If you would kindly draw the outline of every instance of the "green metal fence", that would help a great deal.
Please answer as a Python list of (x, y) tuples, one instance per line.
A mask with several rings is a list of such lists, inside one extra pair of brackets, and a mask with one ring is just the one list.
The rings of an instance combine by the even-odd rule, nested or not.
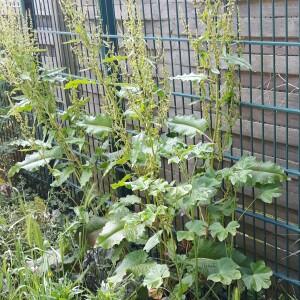
[[(289, 284), (295, 287), (300, 287), (300, 241), (300, 184), (299, 180), (300, 170), (299, 164), (300, 158), (300, 102), (299, 97), (300, 77), (300, 0), (238, 0), (237, 4), (240, 12), (240, 43), (243, 49), (243, 54), (253, 66), (253, 71), (240, 71), (241, 87), (241, 98), (240, 119), (233, 131), (233, 145), (231, 151), (225, 154), (226, 162), (230, 163), (237, 160), (244, 154), (252, 154), (263, 160), (271, 160), (283, 166), (291, 179), (285, 186), (285, 193), (269, 207), (255, 203), (246, 211), (254, 196), (254, 190), (245, 190), (241, 196), (237, 214), (241, 215), (241, 233), (235, 241), (248, 255), (265, 260), (272, 267), (278, 283)], [(150, 49), (155, 50), (163, 46), (170, 75), (174, 76), (195, 71), (195, 64), (188, 38), (183, 33), (183, 23), (187, 22), (192, 30), (201, 31), (201, 24), (197, 23), (196, 13), (191, 0), (138, 0), (137, 2), (144, 25), (145, 38)], [(93, 76), (87, 71), (83, 74), (79, 72), (79, 65), (66, 42), (72, 35), (66, 28), (57, 0), (23, 0), (23, 6), (31, 11), (40, 46), (49, 51), (41, 57), (42, 63), (49, 67), (66, 67), (66, 74), (70, 73), (74, 76)], [(86, 8), (88, 24), (93, 24), (101, 14), (107, 38), (120, 43), (124, 32), (125, 5), (123, 0), (79, 0), (74, 2)], [(173, 83), (170, 114), (201, 114), (200, 107), (190, 105), (197, 97), (191, 85)], [(101, 110), (101, 87), (82, 88), (81, 93), (92, 97), (87, 109), (93, 115)], [(181, 175), (172, 167), (163, 166), (166, 179)], [(67, 105), (67, 96), (63, 90), (57, 90), (57, 96), (64, 104), (61, 109)], [(97, 144), (97, 140), (91, 140), (91, 152)], [(102, 188), (106, 189), (108, 185), (104, 184)], [(276, 300), (278, 296), (276, 288), (275, 294)]]

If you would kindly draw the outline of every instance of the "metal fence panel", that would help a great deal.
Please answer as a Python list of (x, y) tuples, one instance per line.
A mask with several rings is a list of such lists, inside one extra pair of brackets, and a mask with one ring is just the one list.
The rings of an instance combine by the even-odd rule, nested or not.
[[(240, 197), (240, 204), (236, 214), (241, 216), (241, 232), (236, 241), (245, 252), (257, 259), (262, 258), (273, 267), (275, 275), (280, 281), (289, 283), (295, 286), (300, 286), (300, 258), (299, 252), (300, 222), (300, 185), (299, 181), (300, 169), (299, 163), (300, 159), (300, 108), (299, 93), (300, 81), (299, 77), (300, 65), (300, 0), (238, 0), (237, 4), (240, 12), (240, 42), (243, 47), (243, 55), (252, 65), (253, 71), (240, 71), (241, 89), (241, 99), (240, 118), (233, 130), (233, 147), (225, 156), (227, 164), (237, 160), (241, 156), (247, 154), (255, 155), (263, 160), (271, 160), (284, 167), (291, 180), (285, 184), (284, 194), (271, 205), (255, 204), (245, 211), (252, 202), (255, 195), (253, 190), (245, 190)], [(196, 62), (188, 39), (184, 33), (184, 23), (188, 23), (191, 30), (201, 32), (201, 25), (197, 20), (192, 0), (139, 0), (138, 6), (144, 25), (145, 38), (150, 49), (154, 50), (163, 47), (170, 76), (196, 71)], [(48, 67), (64, 67), (75, 76), (94, 76), (87, 71), (80, 74), (78, 63), (66, 43), (72, 35), (67, 31), (57, 0), (30, 0), (34, 7), (33, 13), (40, 46), (49, 51), (41, 57), (42, 63)], [(125, 0), (76, 0), (87, 12), (88, 26), (96, 23), (101, 11), (107, 37), (120, 42), (124, 33), (124, 21), (126, 17)], [(201, 115), (200, 106), (190, 105), (197, 96), (191, 85), (173, 82), (170, 115), (181, 114), (194, 114)], [(81, 90), (82, 94), (90, 96), (91, 100), (87, 106), (87, 111), (91, 114), (96, 114), (101, 111), (101, 97), (102, 91), (100, 86), (87, 86)], [(164, 165), (163, 174), (169, 179), (180, 176), (178, 170), (171, 166)], [(68, 95), (62, 90), (57, 90), (57, 95), (63, 104), (61, 110), (68, 106)], [(91, 152), (96, 147), (97, 141), (91, 139)], [(107, 189), (108, 183), (103, 183), (102, 189)]]

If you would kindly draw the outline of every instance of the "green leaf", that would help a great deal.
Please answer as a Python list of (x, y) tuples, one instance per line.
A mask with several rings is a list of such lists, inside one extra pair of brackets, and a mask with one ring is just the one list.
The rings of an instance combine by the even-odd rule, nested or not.
[(238, 229), (240, 226), (237, 221), (231, 221), (225, 228), (223, 226), (220, 222), (216, 222), (210, 225), (209, 228), (210, 231), (213, 238), (217, 237), (218, 240), (222, 242), (223, 241), (227, 238), (230, 233), (233, 236), (235, 236), (237, 231), (237, 227)]
[(114, 284), (122, 282), (123, 277), (125, 276), (127, 272), (138, 265), (144, 264), (149, 256), (142, 250), (138, 250), (130, 253), (126, 255), (120, 265), (116, 268), (114, 276), (108, 278), (108, 281), (114, 283)]
[(243, 58), (237, 55), (231, 55), (226, 52), (226, 51), (227, 50), (223, 51), (223, 55), (222, 58), (227, 64), (232, 65), (237, 65), (248, 70), (252, 70), (252, 67), (250, 63)]
[(95, 117), (91, 116), (85, 116), (85, 118), (81, 121), (76, 124), (79, 126), (85, 128), (85, 129), (88, 134), (97, 135), (105, 135), (111, 132), (112, 130), (112, 122), (109, 116), (105, 115), (99, 115)]
[(127, 56), (115, 55), (111, 55), (102, 60), (103, 63), (112, 63), (126, 60), (127, 58)]
[(283, 182), (287, 180), (287, 177), (283, 169), (279, 166), (271, 162), (263, 162), (259, 161), (254, 157), (245, 156), (247, 157), (241, 157), (240, 161), (230, 168), (225, 168), (219, 172), (225, 180), (230, 180), (233, 186), (240, 187), (246, 186), (262, 188), (262, 185), (278, 184)]
[(266, 289), (270, 287), (271, 285), (271, 280), (272, 272), (270, 268), (266, 266), (264, 262), (263, 261), (259, 261), (257, 262), (251, 263), (250, 266), (251, 272), (242, 276), (242, 279), (246, 286), (248, 290), (253, 290), (257, 292), (261, 291), (262, 289)]
[(153, 179), (148, 178), (145, 176), (141, 176), (143, 177), (139, 177), (137, 180), (130, 182), (126, 182), (126, 187), (130, 188), (133, 191), (143, 191), (148, 190), (150, 186), (153, 182)]
[(20, 102), (14, 104), (14, 106), (8, 111), (8, 115), (11, 116), (24, 112), (28, 112), (32, 111), (32, 105), (31, 100), (27, 99), (28, 98), (23, 97)]
[(230, 217), (235, 210), (235, 207), (237, 200), (235, 197), (231, 197), (226, 200), (221, 202), (212, 203), (212, 204), (208, 206), (208, 211), (210, 216), (212, 220), (218, 220), (223, 218), (223, 216)]
[(195, 175), (192, 179), (192, 192), (189, 200), (187, 200), (186, 205), (194, 206), (197, 205), (206, 205), (210, 204), (212, 199), (216, 194), (221, 185), (221, 181), (215, 178), (214, 173), (212, 176), (209, 174), (204, 174), (206, 175), (198, 174), (200, 175)]
[(170, 296), (170, 300), (177, 300), (186, 299), (184, 298), (183, 298), (185, 293), (189, 290), (190, 287), (192, 287), (194, 280), (192, 275), (190, 274), (186, 274), (175, 287), (172, 292)]
[(49, 83), (63, 82), (67, 79), (66, 78), (63, 73), (65, 70), (65, 68), (57, 68), (49, 70), (48, 69), (40, 68), (41, 72), (40, 78), (44, 81), (51, 82)]
[(144, 251), (148, 252), (154, 248), (158, 243), (159, 245), (161, 235), (163, 231), (164, 230), (160, 230), (151, 237), (149, 239), (145, 245), (143, 249)]
[(282, 189), (276, 185), (272, 185), (272, 184), (270, 185), (266, 185), (259, 189), (259, 192), (257, 196), (257, 199), (261, 199), (263, 202), (271, 204), (274, 197), (275, 198), (280, 197), (282, 193)]
[(67, 181), (67, 180), (70, 176), (75, 170), (74, 166), (72, 165), (67, 165), (69, 166), (64, 167), (62, 171), (61, 171), (57, 169), (53, 169), (52, 174), (55, 178), (55, 179), (51, 184), (52, 187), (58, 187), (62, 185), (63, 183)]
[(10, 177), (14, 176), (17, 173), (22, 169), (29, 171), (34, 171), (38, 169), (40, 167), (46, 165), (52, 160), (57, 159), (61, 157), (61, 150), (59, 146), (58, 146), (56, 147), (55, 147), (50, 150), (40, 151), (27, 155), (23, 161), (16, 164), (9, 170), (8, 175)]
[(79, 180), (80, 186), (82, 188), (84, 188), (93, 175), (93, 171), (91, 167), (89, 166), (84, 166)]
[(31, 247), (37, 246), (39, 249), (43, 249), (44, 248), (43, 241), (43, 237), (42, 232), (40, 226), (37, 222), (32, 215), (28, 215), (27, 217), (26, 215), (26, 235), (28, 243)]
[(97, 245), (102, 247), (105, 249), (109, 249), (116, 245), (120, 244), (120, 243), (125, 237), (124, 226), (124, 222), (120, 220), (119, 222), (112, 220), (107, 222), (100, 233), (98, 238), (97, 241)]
[(241, 274), (239, 270), (239, 267), (231, 258), (225, 257), (216, 261), (216, 270), (207, 277), (208, 280), (212, 280), (214, 282), (220, 282), (225, 285), (229, 285), (231, 284), (233, 280), (237, 280), (241, 278)]
[(199, 74), (191, 73), (189, 74), (177, 75), (176, 77), (172, 77), (169, 79), (174, 80), (189, 81), (196, 82), (200, 83), (199, 82), (207, 80), (207, 75), (203, 74)]
[(91, 80), (86, 78), (81, 78), (83, 79), (78, 79), (72, 80), (67, 83), (64, 88), (66, 90), (73, 89), (77, 89), (79, 85), (96, 84), (96, 81), (95, 80)]
[(154, 145), (151, 145), (151, 139), (143, 132), (140, 133), (132, 137), (132, 145), (130, 155), (130, 160), (133, 166), (145, 166), (149, 161), (149, 157), (152, 157), (154, 152), (157, 157), (156, 156), (157, 161), (159, 161), (159, 157), (155, 150), (153, 153), (153, 149), (157, 149), (158, 146), (155, 142)]
[(143, 285), (147, 286), (148, 289), (157, 289), (163, 284), (163, 280), (164, 278), (168, 278), (170, 275), (170, 273), (167, 265), (154, 264), (148, 271), (144, 278)]
[(170, 187), (165, 197), (168, 203), (173, 207), (177, 209), (180, 209), (182, 206), (182, 202), (184, 199), (184, 197), (190, 193), (192, 189), (192, 185), (190, 184), (182, 184), (174, 187)]
[(186, 115), (184, 116), (176, 116), (173, 118), (168, 120), (168, 125), (171, 130), (179, 134), (184, 135), (191, 137), (194, 137), (197, 133), (201, 135), (202, 134), (206, 131), (207, 127), (207, 121), (204, 119), (199, 119), (192, 115)]
[(141, 202), (141, 198), (135, 195), (128, 195), (125, 197), (120, 198), (118, 202), (123, 205), (126, 206), (128, 206), (136, 204), (140, 204)]
[(131, 175), (130, 174), (126, 174), (119, 182), (112, 184), (111, 185), (112, 189), (117, 189), (117, 188), (126, 186), (128, 184), (127, 180), (131, 178)]
[(194, 233), (198, 236), (200, 237), (202, 236), (206, 236), (208, 228), (208, 224), (206, 222), (199, 220), (193, 220), (186, 223), (185, 226), (189, 231)]
[(183, 240), (192, 241), (194, 240), (194, 233), (190, 231), (177, 231), (177, 239), (179, 242)]

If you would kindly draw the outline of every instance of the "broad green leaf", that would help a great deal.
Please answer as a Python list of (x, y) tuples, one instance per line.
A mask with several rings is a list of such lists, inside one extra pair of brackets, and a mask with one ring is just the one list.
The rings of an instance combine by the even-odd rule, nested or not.
[(154, 248), (158, 243), (159, 245), (161, 235), (163, 231), (161, 230), (159, 231), (149, 238), (149, 239), (145, 245), (143, 249), (144, 251), (148, 252)]
[(228, 217), (232, 215), (232, 214), (235, 210), (235, 206), (237, 201), (237, 199), (233, 197), (231, 197), (224, 201), (220, 202), (212, 203), (212, 204), (208, 206), (208, 211), (210, 216), (212, 220), (218, 220), (223, 218), (223, 216), (227, 216)]
[(185, 115), (183, 116), (176, 116), (168, 120), (168, 125), (171, 131), (173, 131), (181, 135), (185, 135), (190, 137), (194, 137), (197, 133), (201, 135), (202, 134), (206, 131), (207, 127), (207, 121), (204, 119), (199, 119), (192, 115)]
[(217, 259), (213, 259), (202, 257), (198, 258), (194, 258), (186, 260), (186, 263), (192, 267), (193, 269), (197, 269), (197, 271), (201, 273), (203, 276), (207, 277), (211, 274), (218, 272), (218, 269), (217, 264), (218, 260)]
[(53, 169), (52, 171), (52, 175), (53, 175), (55, 179), (51, 184), (52, 187), (57, 187), (61, 186), (64, 182), (66, 182), (71, 175), (75, 170), (74, 166), (73, 165), (69, 165), (69, 166), (64, 167), (62, 171), (61, 171), (57, 169)]
[(19, 146), (24, 148), (28, 147), (26, 148), (36, 147), (40, 148), (40, 147), (45, 149), (48, 148), (48, 149), (52, 148), (51, 142), (53, 141), (51, 140), (47, 140), (49, 141), (45, 142), (41, 140), (25, 140), (20, 139), (13, 141), (8, 144), (14, 146)]
[(270, 287), (271, 285), (271, 280), (272, 272), (270, 268), (266, 266), (264, 262), (263, 261), (260, 261), (252, 263), (250, 265), (251, 272), (248, 273), (250, 274), (245, 274), (241, 277), (246, 286), (248, 290), (253, 290), (257, 292), (261, 291), (262, 289), (266, 289)]
[(141, 202), (141, 198), (135, 195), (128, 195), (125, 197), (120, 198), (118, 202), (123, 205), (128, 206), (136, 204), (140, 204)]
[(14, 176), (17, 173), (22, 169), (29, 171), (34, 171), (38, 169), (39, 167), (47, 165), (51, 160), (57, 159), (61, 157), (61, 150), (59, 146), (58, 146), (56, 147), (55, 147), (50, 150), (40, 151), (27, 155), (23, 161), (16, 164), (9, 170), (8, 175), (10, 177)]
[(177, 239), (179, 242), (183, 240), (192, 241), (194, 240), (194, 233), (190, 231), (177, 231)]
[(168, 191), (169, 187), (172, 185), (168, 183), (168, 182), (163, 179), (157, 179), (153, 181), (149, 187), (149, 195), (156, 197), (160, 194), (162, 194)]
[(248, 70), (252, 70), (252, 67), (250, 63), (243, 58), (237, 55), (231, 55), (226, 52), (226, 51), (227, 50), (223, 51), (223, 55), (222, 58), (227, 64), (232, 65), (237, 65), (243, 68)]
[(172, 77), (169, 79), (174, 80), (189, 81), (196, 82), (200, 83), (199, 82), (207, 80), (207, 75), (203, 74), (199, 74), (191, 73), (189, 74), (177, 75), (176, 77)]
[(168, 278), (170, 275), (170, 273), (167, 265), (154, 264), (149, 270), (145, 276), (143, 283), (143, 285), (147, 286), (148, 289), (157, 289), (163, 284), (163, 280), (164, 278)]
[(257, 197), (257, 199), (261, 199), (263, 202), (271, 204), (274, 197), (275, 198), (280, 197), (282, 193), (282, 189), (276, 185), (274, 185), (270, 184), (272, 185), (268, 185), (262, 186), (259, 190)]
[(241, 274), (239, 270), (239, 266), (231, 259), (227, 257), (225, 257), (216, 261), (216, 268), (215, 272), (210, 274), (207, 278), (208, 280), (212, 280), (214, 282), (220, 282), (225, 285), (230, 285), (234, 279), (235, 280), (241, 279)]
[(30, 100), (26, 98), (24, 98), (19, 102), (14, 104), (14, 106), (8, 111), (8, 115), (11, 116), (24, 112), (28, 112), (32, 111), (32, 104)]
[(143, 132), (140, 133), (132, 137), (132, 145), (130, 155), (130, 160), (133, 166), (145, 166), (149, 161), (149, 157), (153, 158), (151, 157), (156, 154), (156, 160), (159, 161), (159, 157), (157, 151), (155, 150), (159, 147), (156, 141), (153, 146), (152, 144), (151, 144), (148, 136)]
[(109, 249), (116, 245), (120, 244), (120, 243), (125, 237), (124, 226), (124, 222), (120, 220), (119, 222), (112, 220), (107, 222), (100, 233), (98, 238), (97, 241), (97, 245), (102, 247), (105, 249)]
[(144, 264), (149, 256), (142, 250), (138, 250), (130, 253), (126, 255), (120, 265), (116, 268), (114, 276), (108, 278), (108, 281), (114, 283), (114, 284), (119, 283), (120, 283), (127, 272), (131, 270), (131, 268), (138, 266), (136, 265)]
[(185, 275), (175, 287), (172, 292), (170, 296), (170, 300), (180, 300), (185, 299), (184, 294), (192, 287), (194, 280), (192, 275), (190, 274)]
[(262, 162), (258, 161), (255, 157), (246, 156), (241, 158), (240, 161), (230, 168), (226, 168), (218, 172), (220, 173), (224, 179), (229, 180), (233, 185), (237, 187), (241, 187), (245, 186), (262, 188), (263, 185), (278, 184), (283, 182), (287, 180), (287, 177), (283, 169), (279, 166), (271, 162)]
[(166, 193), (165, 197), (168, 203), (173, 207), (177, 209), (180, 209), (182, 206), (182, 202), (184, 199), (184, 197), (190, 193), (192, 189), (192, 185), (190, 184), (182, 184), (177, 186), (169, 188), (168, 193)]
[(186, 207), (189, 208), (196, 205), (208, 205), (210, 204), (212, 199), (216, 194), (221, 185), (221, 181), (220, 181), (214, 177), (216, 176), (212, 176), (209, 174), (202, 175), (200, 173), (199, 175), (195, 175), (192, 179), (192, 191), (190, 197), (187, 197), (186, 203)]
[(204, 258), (208, 258), (214, 260), (216, 260), (227, 256), (229, 251), (231, 251), (231, 256), (234, 262), (240, 266), (247, 268), (248, 268), (251, 262), (249, 258), (239, 251), (235, 249), (231, 250), (233, 251), (229, 250), (225, 242), (220, 242), (202, 238), (198, 240), (197, 245), (197, 249), (193, 248), (190, 254), (190, 257)]
[(137, 180), (130, 182), (126, 182), (126, 187), (130, 188), (133, 191), (143, 191), (148, 190), (150, 186), (153, 182), (153, 179), (149, 178), (145, 177), (147, 176), (141, 176), (143, 177), (139, 177)]
[(130, 242), (140, 243), (143, 241), (141, 240), (144, 236), (146, 227), (144, 223), (139, 219), (138, 215), (134, 214), (133, 213), (132, 217), (135, 217), (131, 220), (129, 217), (125, 216), (124, 219), (125, 220), (124, 231), (126, 239)]
[(79, 85), (96, 84), (96, 82), (95, 80), (91, 80), (87, 78), (83, 78), (81, 79), (77, 79), (71, 80), (67, 83), (65, 85), (64, 89), (66, 90), (73, 89), (77, 89)]
[(231, 221), (224, 229), (223, 225), (219, 222), (216, 222), (210, 225), (209, 228), (211, 234), (213, 238), (217, 237), (218, 240), (222, 242), (223, 241), (227, 238), (230, 233), (233, 236), (235, 236), (237, 231), (237, 227), (238, 229), (240, 226), (237, 221)]
[(99, 115), (95, 117), (91, 116), (85, 116), (85, 118), (81, 121), (76, 124), (79, 126), (85, 128), (86, 132), (89, 134), (96, 135), (101, 134), (99, 135), (104, 135), (110, 133), (112, 130), (112, 122), (109, 116), (105, 115)]
[(199, 220), (193, 220), (186, 223), (185, 226), (189, 231), (194, 233), (198, 236), (200, 237), (202, 236), (206, 236), (208, 228), (208, 224), (206, 222)]
[(89, 181), (92, 177), (93, 175), (93, 171), (91, 167), (89, 166), (84, 166), (79, 180), (80, 186), (82, 188), (84, 188)]

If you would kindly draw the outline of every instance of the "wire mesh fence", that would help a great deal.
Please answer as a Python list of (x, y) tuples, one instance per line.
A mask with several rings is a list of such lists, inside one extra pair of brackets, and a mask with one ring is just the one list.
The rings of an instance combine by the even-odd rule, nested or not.
[[(300, 108), (299, 93), (300, 81), (299, 77), (300, 65), (300, 0), (239, 0), (237, 4), (240, 14), (237, 28), (244, 56), (252, 66), (252, 70), (240, 70), (241, 92), (240, 118), (233, 130), (233, 143), (230, 151), (225, 154), (224, 164), (236, 161), (243, 155), (252, 154), (263, 160), (271, 160), (284, 167), (291, 180), (285, 184), (283, 196), (267, 207), (262, 204), (251, 204), (255, 196), (254, 190), (244, 190), (240, 197), (237, 213), (241, 219), (240, 233), (236, 240), (237, 245), (254, 258), (262, 258), (272, 267), (278, 282), (287, 283), (295, 287), (300, 287), (300, 241), (300, 185), (299, 181), (300, 169), (299, 165), (300, 155)], [(155, 54), (163, 50), (166, 64), (170, 76), (187, 73), (195, 72), (197, 63), (186, 33), (186, 24), (192, 31), (201, 33), (201, 25), (198, 21), (192, 0), (141, 0), (136, 3), (144, 25), (144, 33), (149, 49)], [(67, 30), (59, 4), (57, 0), (24, 0), (21, 7), (30, 10), (40, 47), (48, 50), (41, 55), (41, 64), (48, 68), (65, 68), (65, 76), (94, 77), (89, 70), (82, 71), (84, 66), (80, 66), (67, 43), (74, 35)], [(85, 10), (87, 27), (91, 29), (101, 20), (107, 39), (114, 41), (118, 49), (122, 52), (122, 38), (126, 31), (124, 22), (127, 18), (124, 0), (77, 0), (76, 3)], [(191, 84), (172, 81), (172, 96), (169, 115), (191, 114), (202, 115), (200, 106), (194, 101), (198, 99), (197, 93)], [(101, 96), (103, 92), (100, 85), (89, 85), (81, 88), (81, 94), (91, 98), (86, 108), (89, 114), (95, 115), (101, 111)], [(162, 172), (167, 179), (180, 178), (180, 173), (175, 167), (164, 164)], [(57, 89), (57, 97), (60, 101), (60, 109), (65, 110), (69, 102), (67, 93), (62, 89)], [(99, 179), (99, 187), (105, 191), (109, 190), (109, 183)], [(94, 151), (98, 141), (90, 138), (90, 152)], [(158, 67), (155, 75), (159, 80), (160, 72)]]

